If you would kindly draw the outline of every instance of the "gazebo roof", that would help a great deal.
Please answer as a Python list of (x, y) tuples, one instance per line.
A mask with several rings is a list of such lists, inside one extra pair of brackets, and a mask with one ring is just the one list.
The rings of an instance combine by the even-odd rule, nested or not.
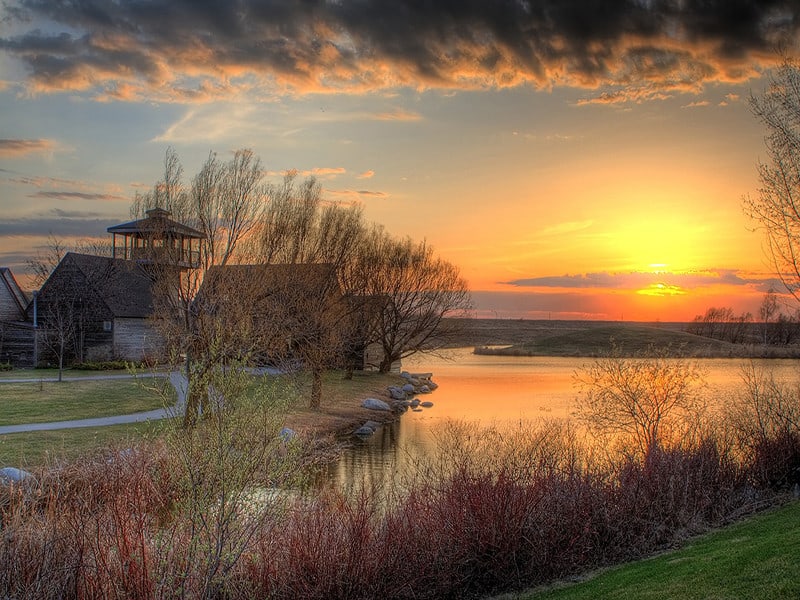
[(152, 237), (159, 235), (166, 237), (180, 237), (198, 239), (203, 239), (207, 237), (204, 233), (175, 221), (169, 218), (171, 212), (157, 207), (146, 211), (146, 218), (125, 223), (107, 228), (107, 232), (114, 234), (130, 235), (142, 237)]

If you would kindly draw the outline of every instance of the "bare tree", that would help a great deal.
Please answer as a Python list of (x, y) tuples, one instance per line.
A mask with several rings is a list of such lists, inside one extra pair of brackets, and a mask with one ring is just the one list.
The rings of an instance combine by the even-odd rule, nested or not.
[(671, 357), (668, 351), (652, 351), (635, 358), (624, 358), (617, 348), (608, 357), (600, 358), (576, 373), (576, 382), (583, 393), (577, 398), (577, 412), (579, 417), (595, 434), (617, 436), (622, 435), (625, 442), (631, 441), (637, 453), (644, 457), (674, 439), (681, 429), (697, 417), (702, 405), (698, 391), (704, 380), (704, 372), (697, 362)]
[(779, 311), (777, 295), (774, 289), (771, 286), (762, 300), (759, 310), (759, 316), (761, 319), (763, 330), (763, 337), (764, 345), (767, 345), (769, 338), (768, 336), (770, 323), (775, 316)]
[(242, 244), (261, 219), (266, 193), (260, 161), (249, 149), (237, 150), (229, 162), (221, 162), (212, 152), (188, 187), (183, 182), (183, 168), (174, 149), (169, 148), (165, 156), (163, 177), (147, 193), (137, 195), (131, 207), (131, 215), (141, 217), (149, 209), (159, 207), (170, 211), (174, 220), (198, 230), (206, 236), (195, 268), (183, 270), (174, 267), (181, 261), (179, 256), (170, 257), (167, 249), (158, 264), (151, 265), (150, 271), (155, 280), (156, 300), (155, 318), (174, 358), (184, 360), (189, 386), (189, 399), (187, 403), (186, 426), (196, 421), (205, 391), (202, 387), (206, 372), (220, 359), (234, 360), (230, 350), (235, 341), (241, 346), (238, 359), (245, 360), (258, 339), (248, 327), (247, 315), (234, 300), (250, 298), (249, 289), (258, 282), (236, 282), (242, 285), (238, 295), (222, 284), (216, 284), (216, 291), (230, 299), (231, 303), (223, 312), (216, 303), (212, 313), (207, 308), (210, 292), (206, 292), (206, 304), (197, 304), (195, 300), (206, 275), (212, 268), (235, 260)]
[[(106, 336), (102, 323), (113, 318), (106, 302), (97, 297), (98, 286), (113, 278), (114, 264), (107, 258), (97, 258), (80, 254), (68, 253), (41, 288), (37, 298), (38, 338), (57, 360), (60, 380), (66, 361), (73, 359), (83, 362), (88, 339)], [(104, 300), (114, 300), (111, 295)]]
[(111, 247), (107, 239), (100, 239), (84, 238), (76, 240), (72, 245), (50, 233), (44, 246), (39, 249), (35, 256), (26, 261), (27, 269), (32, 278), (32, 285), (34, 289), (40, 289), (52, 272), (64, 256), (70, 251), (98, 256), (111, 256)]
[(770, 77), (767, 88), (761, 95), (751, 95), (750, 106), (753, 113), (767, 128), (765, 142), (769, 161), (758, 164), (758, 173), (761, 185), (757, 197), (746, 197), (744, 204), (745, 212), (755, 221), (764, 233), (767, 244), (767, 254), (776, 272), (788, 290), (796, 299), (800, 300), (800, 172), (800, 68), (796, 62), (786, 58), (782, 65)]
[(169, 148), (166, 153), (164, 165), (164, 176), (146, 193), (137, 195), (131, 206), (131, 214), (135, 217), (143, 217), (146, 210), (158, 207), (170, 211), (175, 220), (201, 231), (207, 237), (201, 253), (201, 265), (204, 270), (215, 265), (225, 265), (236, 257), (241, 244), (261, 221), (261, 214), (266, 204), (268, 190), (263, 181), (263, 170), (259, 159), (248, 149), (237, 150), (229, 162), (221, 162), (213, 151), (187, 188), (183, 181), (183, 168), (174, 149)]
[(388, 372), (395, 362), (423, 350), (435, 350), (445, 346), (460, 332), (461, 322), (446, 318), (465, 316), (472, 307), (471, 298), (467, 284), (456, 266), (436, 256), (426, 241), (414, 242), (409, 238), (397, 240), (380, 227), (374, 227), (362, 244), (348, 279), (352, 288), (377, 301), (378, 310), (374, 320), (373, 339), (382, 346), (382, 358), (378, 367), (381, 372)]
[(295, 173), (288, 173), (280, 186), (273, 186), (270, 191), (270, 202), (266, 210), (255, 250), (256, 262), (270, 268), (266, 272), (272, 275), (265, 280), (281, 300), (270, 305), (279, 317), (282, 329), (291, 341), (291, 356), (300, 360), (312, 376), (311, 407), (318, 408), (321, 402), (323, 373), (328, 369), (348, 366), (347, 359), (364, 342), (359, 335), (366, 332), (359, 328), (362, 304), (356, 301), (345, 284), (345, 276), (362, 242), (364, 228), (361, 210), (357, 207), (346, 207), (322, 201), (320, 184), (312, 177), (298, 184)]

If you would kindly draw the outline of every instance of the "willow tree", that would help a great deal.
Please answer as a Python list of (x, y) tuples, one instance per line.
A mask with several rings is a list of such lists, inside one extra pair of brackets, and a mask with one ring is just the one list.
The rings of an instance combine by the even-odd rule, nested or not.
[(787, 59), (770, 77), (765, 92), (750, 97), (750, 106), (753, 113), (766, 127), (765, 142), (768, 160), (758, 164), (760, 187), (756, 196), (745, 198), (745, 211), (758, 225), (766, 239), (767, 255), (775, 271), (791, 294), (800, 301), (800, 66), (793, 60)]
[(364, 239), (348, 279), (350, 286), (371, 300), (375, 309), (372, 338), (382, 348), (382, 357), (378, 367), (381, 372), (388, 372), (397, 361), (424, 350), (435, 350), (446, 346), (456, 340), (465, 323), (453, 317), (466, 317), (473, 306), (467, 283), (461, 276), (458, 267), (436, 255), (432, 247), (425, 241), (416, 242), (409, 238), (395, 238), (376, 225)]
[[(189, 258), (193, 268), (181, 269), (175, 266), (185, 261), (180, 248), (161, 248), (163, 255), (159, 261), (148, 268), (155, 281), (154, 317), (173, 360), (184, 359), (189, 387), (185, 422), (188, 427), (195, 421), (205, 394), (206, 380), (210, 371), (233, 359), (246, 362), (260, 339), (259, 332), (254, 331), (249, 317), (242, 307), (255, 292), (256, 282), (239, 283), (239, 289), (233, 290), (220, 283), (214, 287), (217, 294), (228, 299), (228, 307), (223, 312), (206, 295), (203, 303), (195, 302), (205, 276), (212, 268), (234, 262), (239, 259), (244, 241), (261, 220), (261, 214), (267, 198), (267, 188), (263, 181), (264, 173), (259, 159), (248, 149), (237, 150), (227, 162), (221, 160), (212, 152), (199, 171), (187, 184), (184, 180), (184, 171), (176, 152), (171, 147), (165, 154), (163, 177), (147, 192), (137, 195), (131, 206), (131, 216), (140, 217), (149, 209), (158, 208), (168, 211), (172, 219), (199, 232), (205, 238), (196, 255)], [(160, 232), (149, 232), (157, 237)]]
[(289, 172), (280, 185), (270, 187), (270, 201), (265, 209), (252, 252), (253, 261), (260, 266), (260, 277), (272, 290), (269, 295), (276, 300), (261, 303), (267, 322), (278, 322), (288, 341), (288, 358), (300, 361), (311, 377), (310, 408), (319, 408), (321, 404), (323, 374), (328, 369), (348, 367), (348, 360), (362, 341), (352, 334), (357, 330), (360, 303), (354, 301), (352, 291), (344, 285), (344, 274), (355, 259), (363, 239), (364, 226), (362, 212), (358, 206), (343, 206), (323, 201), (321, 186), (313, 177), (299, 182), (295, 173)]

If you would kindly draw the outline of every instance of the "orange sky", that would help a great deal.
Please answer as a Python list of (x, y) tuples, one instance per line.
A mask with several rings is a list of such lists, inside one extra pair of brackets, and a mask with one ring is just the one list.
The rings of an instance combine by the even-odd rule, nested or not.
[(442, 2), (238, 3), (235, 8), (204, 1), (185, 6), (158, 0), (135, 9), (124, 3), (61, 11), (58, 4), (20, 0), (7, 6), (0, 46), (0, 130), (0, 263), (24, 278), (25, 263), (51, 232), (66, 241), (103, 234), (107, 226), (127, 220), (131, 198), (160, 179), (165, 149), (172, 145), (182, 160), (188, 181), (212, 150), (225, 157), (238, 148), (253, 148), (273, 177), (290, 168), (319, 177), (330, 200), (361, 203), (367, 216), (396, 234), (426, 239), (446, 258), (460, 266), (474, 293), (477, 316), (685, 321), (716, 305), (756, 313), (763, 294), (776, 282), (761, 248), (761, 237), (742, 213), (742, 197), (757, 192), (756, 164), (765, 157), (762, 128), (749, 111), (746, 99), (764, 88), (766, 71), (781, 60), (773, 48), (796, 50), (798, 17), (792, 2), (670, 2), (655, 0), (613, 0), (601, 3), (522, 2), (468, 3), (458, 7)]

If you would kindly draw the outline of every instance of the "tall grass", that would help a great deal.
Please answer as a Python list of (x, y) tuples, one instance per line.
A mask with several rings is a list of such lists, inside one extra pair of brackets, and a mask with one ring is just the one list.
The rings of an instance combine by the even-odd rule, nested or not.
[[(552, 422), (503, 430), (454, 425), (440, 438), (437, 458), (420, 463), (412, 476), (392, 489), (362, 488), (346, 492), (332, 488), (297, 493), (308, 458), (303, 439), (285, 445), (278, 434), (280, 407), (270, 401), (275, 392), (267, 390), (261, 400), (230, 402), (207, 414), (193, 431), (175, 430), (167, 440), (89, 457), (62, 468), (37, 471), (36, 481), (0, 488), (0, 596), (50, 598), (468, 598), (525, 588), (653, 552), (779, 499), (794, 481), (798, 432), (790, 423), (798, 397), (783, 389), (753, 405), (752, 389), (732, 418), (677, 441), (641, 453), (600, 454), (569, 424)], [(214, 390), (236, 390), (237, 382), (217, 380)]]

